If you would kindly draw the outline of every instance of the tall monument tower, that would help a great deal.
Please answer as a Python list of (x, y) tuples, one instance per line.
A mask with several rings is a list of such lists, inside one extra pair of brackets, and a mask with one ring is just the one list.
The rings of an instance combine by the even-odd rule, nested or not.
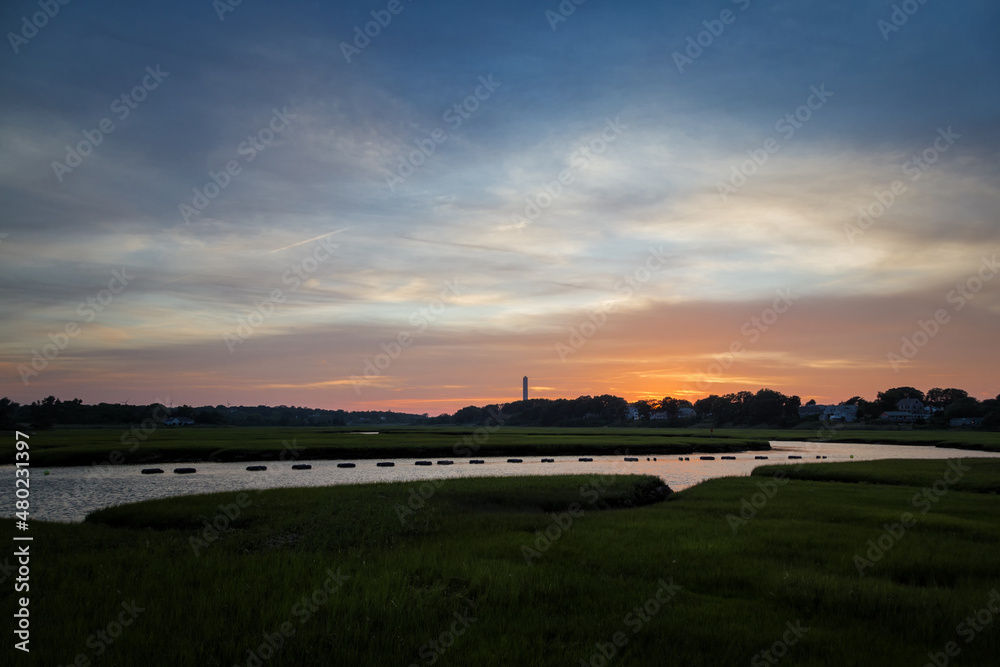
[(526, 401), (528, 400), (528, 377), (524, 375), (523, 380), (523, 400)]

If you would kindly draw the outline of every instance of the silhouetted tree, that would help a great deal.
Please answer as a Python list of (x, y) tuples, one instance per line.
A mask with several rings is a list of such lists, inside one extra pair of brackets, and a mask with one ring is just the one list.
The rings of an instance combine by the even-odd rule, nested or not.
[(482, 424), (484, 417), (484, 413), (483, 409), (475, 406), (468, 406), (458, 410), (454, 415), (452, 422), (456, 424)]
[(923, 402), (925, 399), (924, 393), (912, 387), (897, 387), (878, 393), (875, 401), (879, 415), (883, 412), (896, 410), (898, 402), (905, 398), (914, 398)]
[(987, 411), (978, 400), (973, 397), (967, 396), (950, 404), (944, 411), (944, 415), (946, 419), (973, 417), (984, 417)]
[(933, 407), (941, 408), (945, 408), (959, 400), (968, 398), (968, 393), (964, 390), (953, 388), (946, 389), (936, 388), (932, 388), (927, 394), (925, 402)]

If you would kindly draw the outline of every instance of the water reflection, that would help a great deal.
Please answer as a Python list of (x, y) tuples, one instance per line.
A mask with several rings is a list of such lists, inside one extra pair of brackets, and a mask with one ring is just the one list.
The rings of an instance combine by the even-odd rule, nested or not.
[[(354, 468), (340, 468), (337, 461), (309, 461), (310, 470), (292, 470), (293, 462), (266, 462), (267, 471), (247, 471), (248, 463), (211, 463), (183, 464), (198, 469), (196, 474), (178, 475), (173, 472), (181, 464), (158, 464), (165, 474), (143, 475), (140, 471), (150, 465), (52, 468), (47, 476), (38, 468), (31, 469), (31, 519), (56, 521), (81, 521), (89, 511), (113, 505), (178, 495), (286, 487), (307, 487), (384, 481), (393, 482), (480, 476), (550, 475), (563, 474), (648, 474), (660, 476), (673, 490), (680, 490), (714, 477), (747, 475), (756, 467), (770, 463), (788, 463), (791, 456), (801, 456), (795, 463), (815, 462), (825, 456), (827, 461), (894, 459), (931, 459), (996, 457), (1000, 454), (930, 447), (793, 442), (771, 442), (773, 451), (735, 454), (725, 460), (718, 455), (712, 460), (700, 460), (699, 454), (689, 455), (682, 461), (676, 457), (631, 457), (639, 460), (625, 461), (623, 456), (595, 456), (592, 461), (580, 461), (580, 457), (524, 458), (522, 463), (509, 463), (507, 457), (482, 458), (483, 464), (471, 465), (466, 459), (454, 459), (454, 465), (416, 465), (417, 459), (393, 459), (394, 467), (378, 466), (379, 460), (355, 461)], [(0, 494), (0, 516), (14, 516), (13, 484), (4, 484)], [(8, 479), (13, 480), (13, 466), (4, 466)]]

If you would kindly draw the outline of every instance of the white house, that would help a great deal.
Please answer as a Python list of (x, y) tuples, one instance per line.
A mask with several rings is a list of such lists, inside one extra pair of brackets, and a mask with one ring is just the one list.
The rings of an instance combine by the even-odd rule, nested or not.
[(913, 398), (904, 398), (897, 402), (896, 411), (908, 413), (914, 415), (923, 415), (926, 413), (924, 405), (920, 400)]
[(830, 405), (825, 407), (823, 412), (820, 418), (825, 421), (836, 422), (843, 422), (848, 423), (857, 421), (857, 405)]
[(811, 405), (800, 406), (798, 409), (799, 416), (803, 418), (810, 416), (818, 416), (820, 420), (834, 422), (853, 422), (857, 421), (857, 405), (827, 405), (815, 404)]
[(194, 425), (195, 423), (193, 420), (185, 418), (173, 417), (164, 421), (163, 424), (167, 426), (179, 426)]

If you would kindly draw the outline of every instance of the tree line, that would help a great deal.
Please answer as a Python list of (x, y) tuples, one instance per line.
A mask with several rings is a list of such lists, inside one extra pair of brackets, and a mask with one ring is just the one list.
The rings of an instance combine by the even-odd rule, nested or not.
[(148, 419), (163, 421), (165, 415), (191, 421), (198, 425), (241, 426), (310, 426), (389, 425), (414, 424), (426, 419), (429, 415), (401, 413), (389, 411), (351, 411), (282, 406), (212, 406), (194, 407), (187, 405), (173, 407), (160, 404), (138, 405), (103, 403), (88, 406), (79, 398), (66, 401), (50, 396), (43, 399), (22, 405), (7, 398), (0, 398), (0, 428), (11, 429), (18, 425), (46, 428), (58, 425), (90, 426), (136, 424)]
[[(720, 395), (712, 394), (693, 402), (669, 396), (656, 400), (629, 401), (609, 394), (565, 399), (538, 398), (483, 406), (467, 406), (453, 413), (436, 416), (385, 411), (345, 411), (283, 406), (180, 406), (109, 404), (86, 405), (79, 398), (63, 402), (53, 396), (23, 405), (6, 398), (0, 399), (0, 428), (11, 429), (21, 425), (42, 429), (58, 425), (93, 426), (115, 424), (135, 424), (149, 418), (162, 420), (165, 414), (202, 425), (235, 426), (283, 426), (476, 425), (495, 423), (499, 414), (503, 424), (513, 426), (617, 426), (637, 423), (652, 426), (760, 426), (791, 427), (820, 417), (800, 417), (801, 397), (765, 388), (756, 392), (742, 391)], [(856, 405), (859, 423), (876, 422), (883, 413), (896, 410), (900, 400), (912, 397), (933, 410), (917, 419), (931, 428), (947, 427), (952, 418), (982, 418), (982, 429), (1000, 430), (1000, 396), (982, 401), (957, 388), (933, 388), (925, 393), (913, 387), (898, 387), (879, 392), (871, 402), (857, 395), (837, 405)]]
[[(796, 395), (789, 396), (775, 390), (764, 388), (756, 392), (742, 391), (720, 395), (712, 394), (693, 402), (669, 396), (659, 399), (628, 402), (616, 396), (582, 396), (576, 399), (534, 399), (484, 407), (468, 406), (453, 413), (429, 419), (427, 423), (461, 425), (489, 423), (491, 413), (502, 413), (504, 424), (522, 426), (606, 426), (638, 423), (651, 426), (756, 426), (793, 427), (804, 422), (819, 420), (819, 416), (800, 416), (801, 398)], [(856, 405), (858, 423), (876, 423), (885, 412), (896, 411), (899, 400), (912, 397), (933, 410), (915, 421), (937, 428), (947, 427), (952, 418), (983, 418), (982, 428), (992, 430), (1000, 429), (1000, 396), (982, 401), (957, 388), (932, 388), (926, 393), (912, 387), (896, 387), (879, 392), (871, 402), (857, 395), (836, 405)], [(816, 404), (814, 399), (804, 405)]]

